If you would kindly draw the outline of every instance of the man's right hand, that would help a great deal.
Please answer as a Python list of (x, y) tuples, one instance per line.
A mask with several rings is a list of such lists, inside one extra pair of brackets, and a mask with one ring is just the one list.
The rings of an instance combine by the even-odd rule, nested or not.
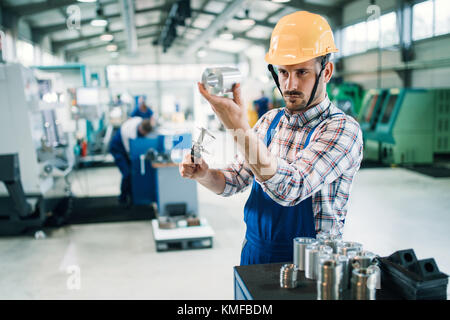
[(202, 158), (196, 159), (195, 158), (195, 163), (192, 162), (191, 155), (192, 154), (188, 153), (184, 156), (183, 160), (179, 165), (179, 170), (180, 174), (183, 178), (187, 178), (197, 180), (202, 178), (206, 176), (207, 173), (209, 168), (207, 164)]

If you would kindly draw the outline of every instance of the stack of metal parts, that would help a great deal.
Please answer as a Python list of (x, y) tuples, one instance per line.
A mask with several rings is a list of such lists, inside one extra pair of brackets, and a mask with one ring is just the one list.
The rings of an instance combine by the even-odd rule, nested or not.
[(287, 289), (296, 288), (298, 283), (297, 280), (298, 270), (296, 265), (294, 264), (285, 264), (281, 267), (280, 272), (280, 287), (283, 288)]
[[(376, 255), (367, 251), (363, 251), (363, 247), (361, 243), (344, 241), (338, 236), (322, 232), (317, 235), (316, 239), (310, 238), (294, 238), (294, 265), (300, 271), (304, 271), (306, 279), (317, 281), (317, 296), (319, 300), (336, 300), (343, 299), (345, 291), (351, 290), (350, 294), (351, 299), (366, 300), (375, 299), (376, 289), (379, 288), (380, 276), (380, 270), (376, 264), (377, 262)], [(280, 276), (280, 281), (286, 277), (286, 267), (283, 266)]]

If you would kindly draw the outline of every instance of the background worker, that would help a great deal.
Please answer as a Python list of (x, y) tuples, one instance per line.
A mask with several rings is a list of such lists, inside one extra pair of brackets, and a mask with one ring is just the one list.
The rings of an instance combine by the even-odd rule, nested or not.
[(148, 135), (153, 129), (150, 119), (144, 119), (140, 117), (133, 117), (124, 122), (114, 136), (111, 141), (109, 150), (113, 157), (122, 175), (121, 186), (121, 192), (119, 198), (119, 205), (130, 207), (132, 203), (131, 190), (131, 161), (129, 155), (130, 148), (129, 145), (129, 140), (134, 139)]
[(146, 104), (146, 97), (144, 96), (140, 96), (138, 97), (136, 106), (130, 115), (132, 117), (140, 117), (144, 119), (150, 119), (153, 127), (155, 126), (155, 119), (153, 110)]
[(270, 102), (268, 97), (267, 96), (266, 97), (264, 92), (262, 89), (261, 93), (261, 97), (258, 99), (254, 101), (254, 107), (258, 114), (258, 119), (262, 117), (270, 108)]
[(332, 104), (326, 94), (326, 85), (333, 74), (333, 64), (329, 61), (329, 54), (338, 51), (335, 45), (331, 28), (323, 17), (302, 10), (283, 17), (276, 25), (272, 33), (270, 49), (265, 58), (286, 103), (286, 107), (268, 111), (251, 130), (246, 118), (246, 111), (241, 99), (240, 84), (233, 87), (233, 99), (210, 95), (202, 84), (198, 84), (200, 92), (210, 104), (227, 129), (235, 130), (235, 140), (240, 154), (226, 169), (210, 169), (202, 159), (193, 164), (188, 154), (180, 165), (180, 174), (184, 177), (194, 179), (219, 195), (229, 196), (242, 191), (252, 183), (252, 189), (244, 209), (244, 220), (247, 227), (244, 244), (241, 254), (241, 265), (293, 261), (293, 237), (315, 237), (318, 231), (327, 231), (342, 234), (347, 211), (347, 205), (352, 182), (362, 160), (362, 134), (357, 122)]

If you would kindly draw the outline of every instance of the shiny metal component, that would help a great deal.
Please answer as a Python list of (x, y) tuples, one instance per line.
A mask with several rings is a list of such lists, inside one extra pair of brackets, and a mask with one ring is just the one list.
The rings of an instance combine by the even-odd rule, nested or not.
[(285, 264), (281, 267), (280, 272), (280, 287), (283, 288), (289, 289), (290, 288), (296, 288), (297, 286), (297, 278), (298, 270), (295, 264)]
[(323, 253), (331, 255), (333, 253), (333, 249), (330, 246), (322, 244), (323, 245), (319, 245), (319, 250), (322, 254)]
[(298, 237), (293, 239), (294, 250), (293, 255), (293, 263), (297, 266), (298, 270), (303, 271), (305, 270), (305, 250), (307, 245), (313, 244), (317, 243), (317, 240), (313, 238), (302, 237)]
[(352, 272), (351, 285), (351, 298), (354, 300), (375, 300), (376, 296), (376, 287), (377, 273), (378, 271), (374, 268), (371, 267), (367, 268), (354, 269)]
[(332, 254), (328, 253), (329, 252), (324, 252), (319, 249), (319, 253), (315, 262), (315, 279), (320, 279), (318, 278), (320, 270), (320, 266), (324, 261), (328, 260), (332, 260)]
[(349, 255), (347, 254), (351, 251), (355, 251), (358, 255), (361, 252), (363, 247), (361, 243), (346, 241), (341, 242), (337, 243), (337, 253), (345, 255)]
[(336, 238), (332, 239), (327, 239), (323, 241), (323, 244), (331, 247), (333, 251), (334, 254), (339, 253), (337, 252), (338, 248), (338, 244), (343, 241), (340, 239), (342, 238)]
[(320, 232), (316, 235), (316, 237), (317, 241), (321, 244), (323, 244), (326, 240), (330, 240), (331, 238), (331, 234), (328, 232), (322, 231)]
[(339, 300), (341, 297), (341, 292), (340, 285), (342, 270), (342, 264), (331, 259), (326, 259), (320, 262), (320, 264), (317, 285), (318, 300)]
[(340, 289), (341, 291), (346, 290), (349, 288), (350, 282), (350, 272), (349, 257), (345, 255), (335, 254), (333, 254), (333, 259), (338, 263), (342, 265), (341, 275), (340, 282)]
[(316, 279), (316, 268), (315, 268), (319, 253), (319, 245), (315, 244), (311, 244), (306, 246), (305, 251), (305, 265), (304, 263), (305, 269), (305, 277), (308, 279), (312, 279), (312, 280)]
[(202, 77), (202, 82), (206, 89), (210, 94), (217, 95), (222, 95), (229, 92), (232, 92), (233, 85), (241, 82), (242, 78), (240, 71), (236, 68), (226, 67), (222, 67), (220, 68), (208, 68), (203, 72)]

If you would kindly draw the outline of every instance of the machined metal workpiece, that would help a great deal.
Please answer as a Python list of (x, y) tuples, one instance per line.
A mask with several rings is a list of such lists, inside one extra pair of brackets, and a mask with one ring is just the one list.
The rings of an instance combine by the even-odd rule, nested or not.
[(376, 274), (380, 271), (375, 268), (370, 267), (368, 268), (361, 268), (352, 270), (351, 287), (351, 298), (355, 300), (376, 300), (376, 283), (378, 275)]
[(305, 278), (315, 280), (316, 278), (316, 260), (318, 259), (319, 251), (319, 245), (317, 244), (311, 244), (306, 246), (305, 251)]
[(220, 68), (209, 68), (205, 69), (202, 75), (202, 82), (206, 89), (210, 94), (217, 95), (222, 95), (229, 92), (232, 92), (233, 85), (241, 82), (242, 78), (240, 71), (236, 68), (228, 67), (222, 67)]
[(337, 253), (345, 255), (348, 255), (349, 252), (352, 251), (356, 252), (356, 254), (359, 254), (362, 250), (363, 247), (361, 243), (354, 242), (348, 241), (343, 241), (338, 243), (337, 244)]
[(342, 264), (332, 259), (326, 259), (320, 262), (317, 284), (317, 300), (339, 300), (341, 297), (341, 286)]
[(285, 264), (281, 267), (280, 272), (280, 287), (288, 289), (297, 287), (297, 280), (298, 270), (295, 264)]
[(313, 238), (303, 237), (298, 237), (293, 239), (294, 248), (293, 257), (293, 263), (297, 266), (298, 270), (303, 271), (305, 270), (305, 250), (307, 245), (313, 244), (317, 243), (317, 240)]

